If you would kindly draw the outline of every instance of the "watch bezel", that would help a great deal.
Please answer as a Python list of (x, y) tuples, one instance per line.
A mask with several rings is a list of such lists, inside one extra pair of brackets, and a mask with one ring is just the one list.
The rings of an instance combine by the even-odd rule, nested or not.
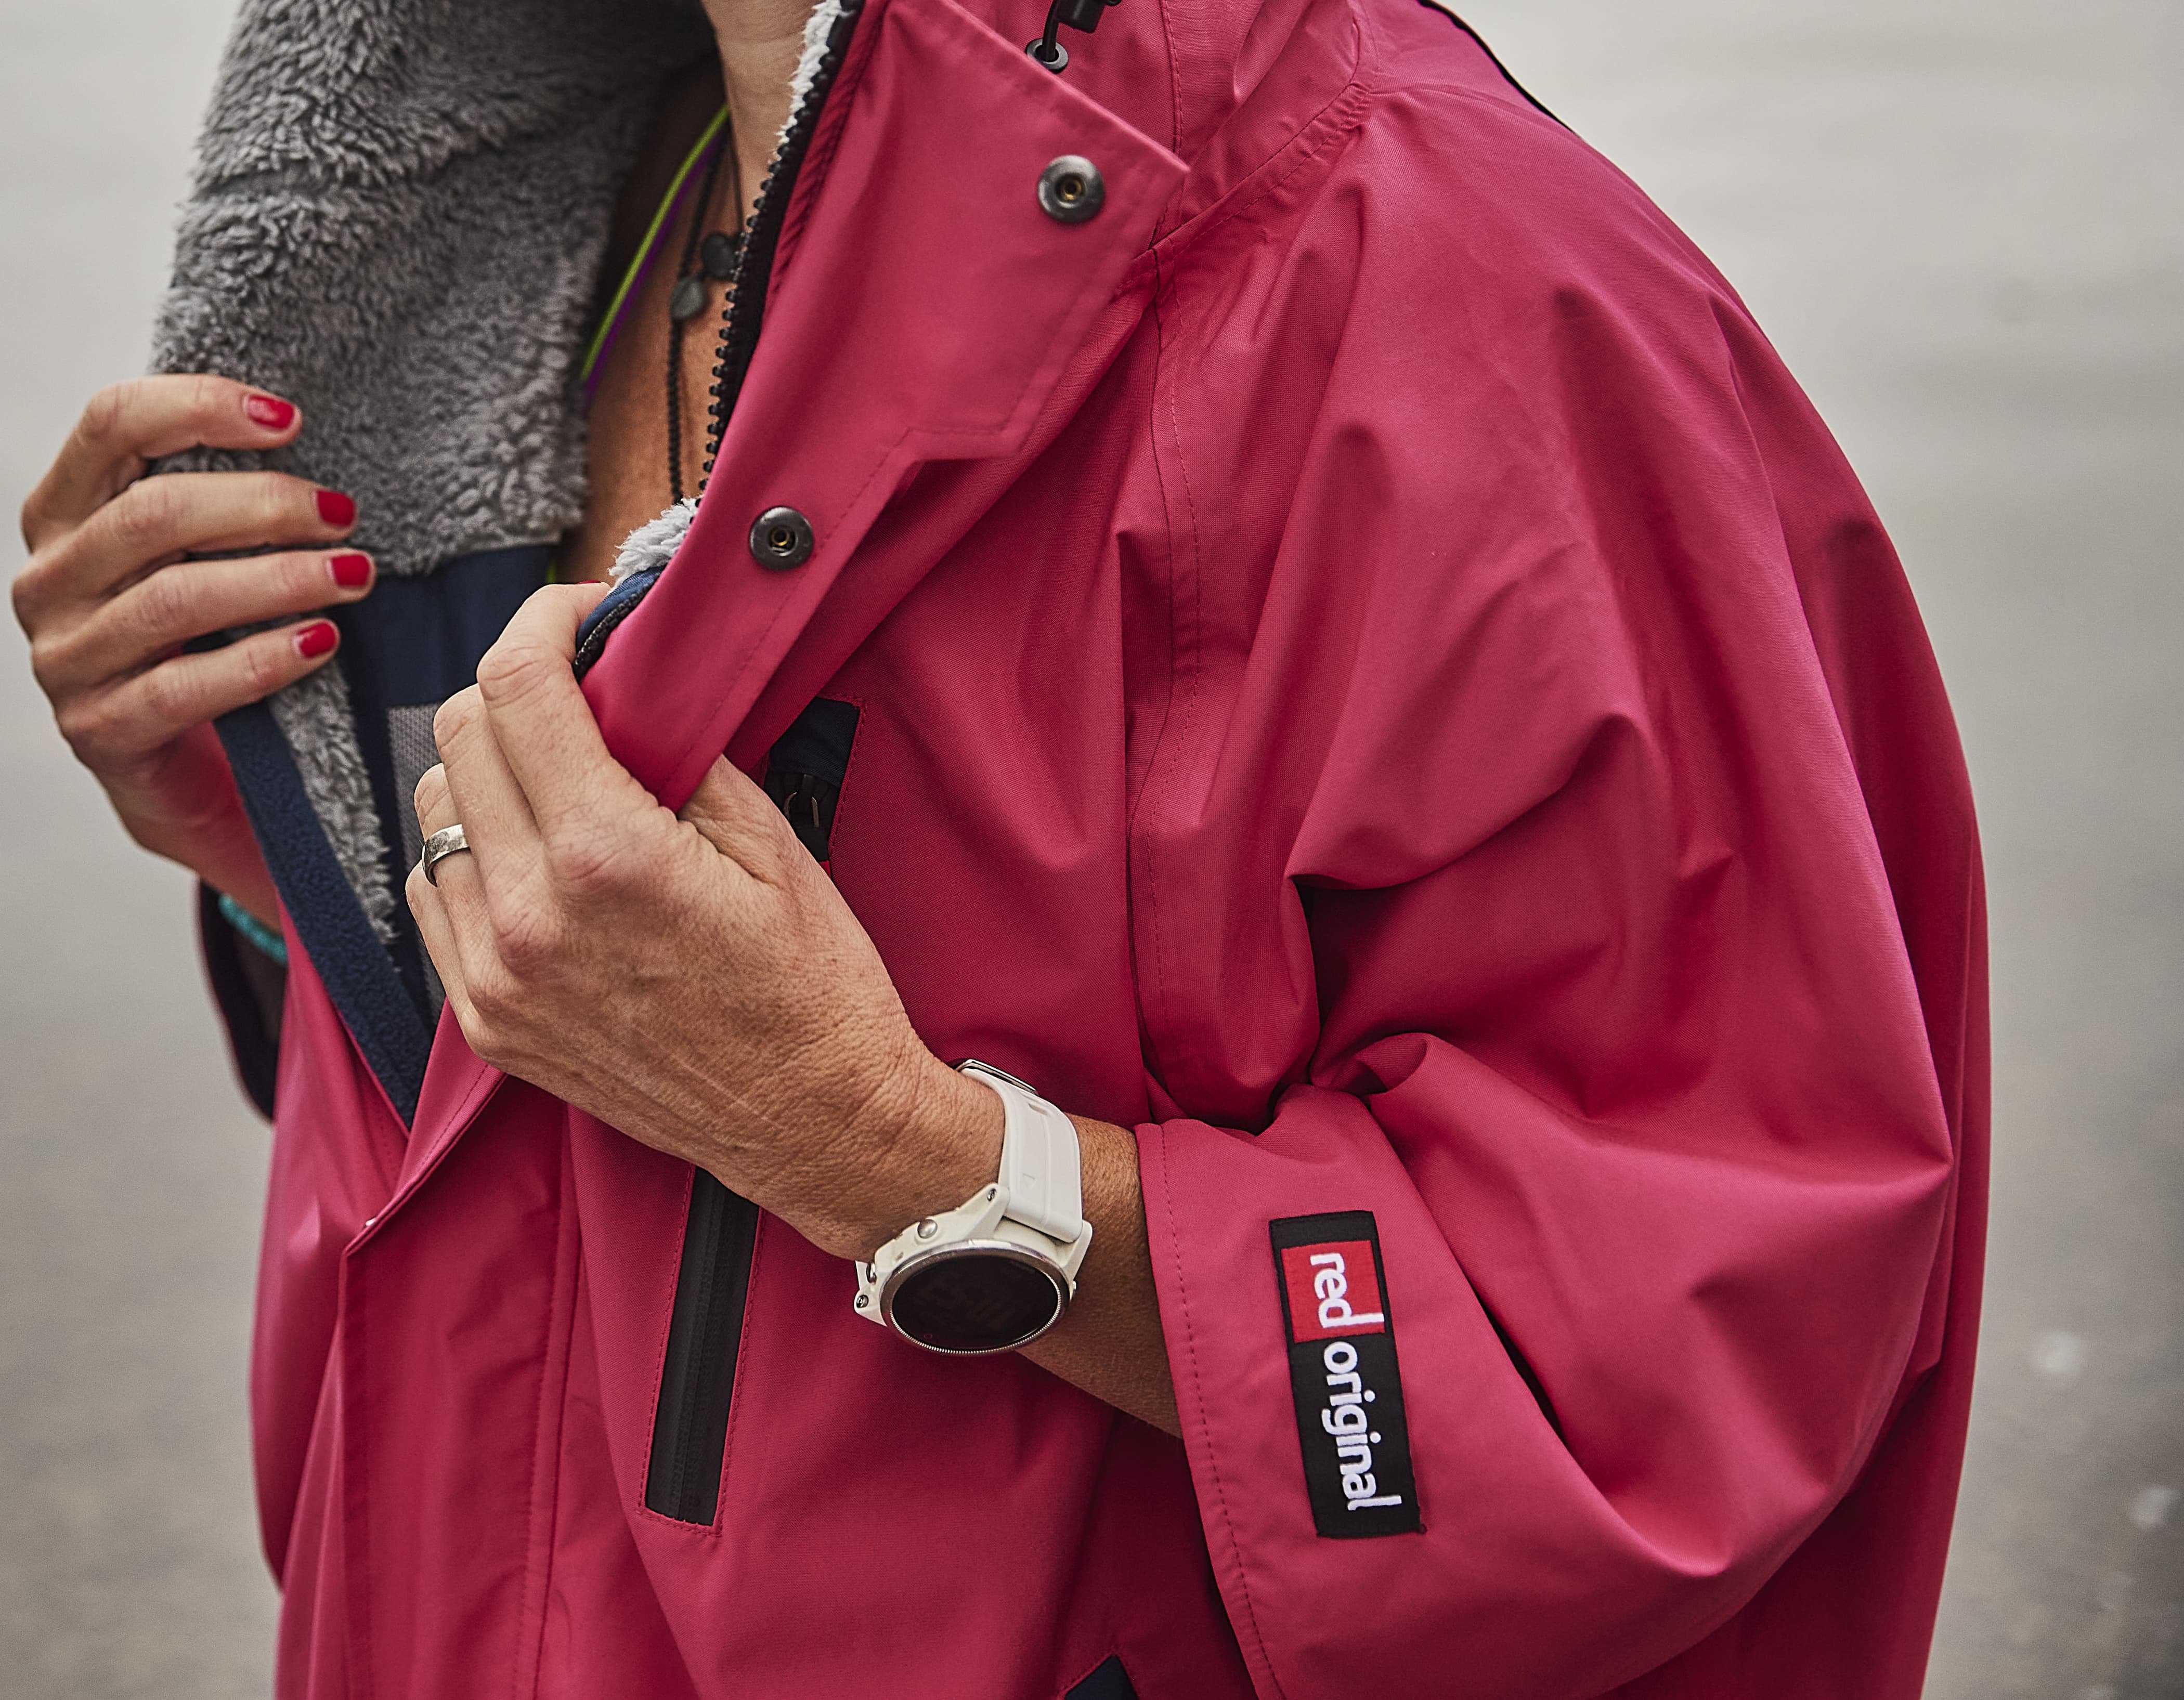
[[(880, 1320), (919, 1348), (943, 1355), (966, 1357), (992, 1356), (1017, 1349), (1047, 1333), (1066, 1313), (1073, 1295), (1073, 1284), (1054, 1260), (1027, 1247), (1006, 1240), (983, 1238), (917, 1248), (888, 1272), (879, 1296)], [(1033, 1269), (1046, 1279), (1054, 1294), (1053, 1308), (1038, 1326), (1008, 1342), (975, 1347), (957, 1347), (933, 1343), (905, 1327), (895, 1316), (895, 1300), (911, 1277), (939, 1265), (972, 1258), (1001, 1260)]]

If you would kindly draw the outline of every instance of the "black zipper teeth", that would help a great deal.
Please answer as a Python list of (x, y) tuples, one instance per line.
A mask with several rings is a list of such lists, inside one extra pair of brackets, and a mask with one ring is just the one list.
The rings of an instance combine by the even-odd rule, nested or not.
[(648, 1508), (679, 1521), (708, 1526), (716, 1520), (729, 1409), (733, 1400), (740, 1328), (746, 1303), (758, 1214), (755, 1207), (702, 1170), (694, 1174), (644, 1497)]
[(643, 598), (644, 592), (640, 592), (629, 597), (591, 626), (583, 636), (572, 662), (572, 669), (580, 680), (597, 660), (609, 638)]
[[(672, 1448), (666, 1491), (683, 1520), (699, 1520), (691, 1515), (691, 1478), (695, 1447), (688, 1442), (701, 1419), (705, 1378), (701, 1371), (712, 1342), (719, 1282), (709, 1277), (699, 1284), (690, 1319), (691, 1338), (698, 1350), (682, 1387), (676, 1431), (679, 1443)], [(687, 1231), (699, 1237), (700, 1269), (710, 1273), (717, 1270), (723, 1214), (716, 1190), (705, 1186), (706, 1175), (694, 1175), (694, 1205), (704, 1201), (693, 1213)], [(702, 1208), (704, 1221), (697, 1219)]]
[(811, 84), (783, 134), (762, 183), (724, 303), (718, 360), (713, 370), (706, 450), (701, 478), (709, 477), (719, 453), (728, 419), (748, 369), (760, 331), (776, 247), (803, 159), (814, 135), (825, 100), (844, 58), (865, 0), (844, 0)]

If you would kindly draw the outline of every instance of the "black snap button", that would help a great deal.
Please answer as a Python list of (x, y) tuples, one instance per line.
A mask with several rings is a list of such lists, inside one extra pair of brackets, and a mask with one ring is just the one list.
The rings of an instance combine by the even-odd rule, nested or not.
[(808, 560), (815, 547), (815, 534), (806, 517), (794, 508), (782, 506), (765, 510), (753, 524), (748, 538), (750, 552), (761, 565), (776, 569), (793, 569)]
[(1038, 198), (1042, 209), (1051, 218), (1066, 224), (1083, 223), (1098, 214), (1104, 202), (1104, 183), (1099, 169), (1088, 159), (1073, 154), (1056, 158), (1043, 171), (1038, 183)]

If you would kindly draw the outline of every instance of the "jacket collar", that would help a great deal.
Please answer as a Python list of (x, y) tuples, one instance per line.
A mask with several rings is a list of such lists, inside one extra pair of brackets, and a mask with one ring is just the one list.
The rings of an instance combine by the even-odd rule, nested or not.
[[(682, 556), (618, 634), (589, 687), (611, 747), (665, 799), (679, 804), (719, 751), (752, 768), (798, 709), (933, 562), (934, 516), (922, 514), (916, 547), (900, 547), (874, 525), (922, 468), (947, 462), (954, 526), (965, 530), (1063, 423), (1145, 309), (1149, 250), (1187, 242), (1212, 211), (1240, 198), (1312, 128), (1358, 73), (1360, 34), (1348, 0), (1268, 0), (1258, 7), (1123, 0), (1056, 77), (1024, 54), (1022, 0), (867, 0), (789, 208), (772, 276), (766, 323)], [(1106, 204), (1089, 223), (1061, 225), (1039, 210), (1034, 191), (1040, 169), (1063, 153), (1091, 158), (1105, 181)], [(759, 566), (746, 544), (755, 516), (779, 504), (811, 519), (818, 542), (808, 564), (787, 574)]]

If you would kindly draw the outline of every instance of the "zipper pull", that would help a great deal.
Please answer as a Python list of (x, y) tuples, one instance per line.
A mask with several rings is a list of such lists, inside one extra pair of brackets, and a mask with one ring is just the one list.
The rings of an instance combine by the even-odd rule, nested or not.
[(822, 776), (801, 773), (769, 773), (764, 788), (789, 823), (794, 834), (816, 860), (825, 865), (831, 858), (831, 808), (839, 794), (839, 786)]

